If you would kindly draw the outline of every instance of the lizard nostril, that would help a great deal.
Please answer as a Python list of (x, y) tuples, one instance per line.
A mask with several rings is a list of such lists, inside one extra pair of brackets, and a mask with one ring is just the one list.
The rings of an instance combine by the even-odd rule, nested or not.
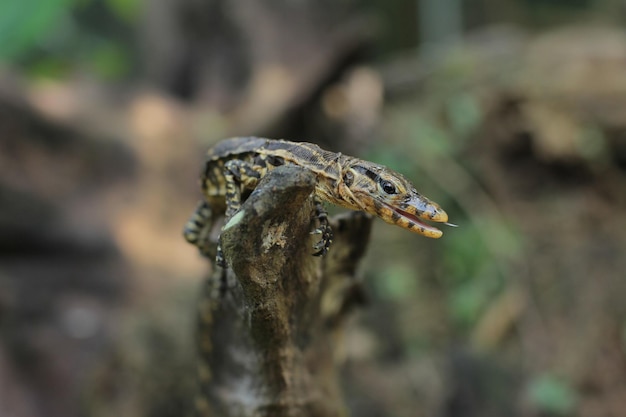
[(447, 222), (448, 218), (447, 214), (441, 207), (436, 204), (432, 203), (428, 204), (426, 212), (429, 218), (434, 221), (441, 222)]

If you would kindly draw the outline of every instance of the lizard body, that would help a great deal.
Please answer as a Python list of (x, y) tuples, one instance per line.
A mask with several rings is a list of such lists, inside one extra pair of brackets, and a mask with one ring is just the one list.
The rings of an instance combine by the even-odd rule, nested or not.
[[(332, 233), (326, 219), (326, 214), (321, 203), (327, 202), (346, 208), (365, 212), (379, 217), (386, 222), (431, 238), (441, 238), (441, 231), (422, 220), (447, 223), (448, 216), (440, 206), (417, 192), (414, 186), (400, 174), (386, 167), (339, 153), (327, 151), (311, 143), (276, 140), (254, 137), (238, 137), (221, 141), (208, 151), (205, 165), (201, 178), (201, 185), (204, 199), (185, 226), (184, 235), (187, 241), (197, 246), (203, 254), (210, 255), (208, 238), (214, 214), (224, 213), (227, 220), (241, 207), (242, 194), (255, 188), (259, 180), (275, 167), (285, 164), (293, 164), (311, 171), (318, 177), (314, 193), (320, 226), (316, 231), (322, 235), (321, 241), (314, 246), (317, 256), (326, 253), (332, 241)], [(217, 256), (218, 264), (224, 265), (221, 250), (218, 243)]]

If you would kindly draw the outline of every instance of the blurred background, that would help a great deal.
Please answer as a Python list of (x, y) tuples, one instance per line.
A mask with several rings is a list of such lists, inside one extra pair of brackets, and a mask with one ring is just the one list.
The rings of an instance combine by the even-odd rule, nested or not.
[(198, 177), (206, 148), (225, 136), (252, 135), (302, 140), (393, 167), (412, 179), (419, 190), (442, 205), (459, 228), (447, 228), (442, 239), (432, 241), (376, 221), (368, 255), (360, 270), (370, 302), (348, 323), (344, 339), (343, 386), (352, 415), (361, 417), (626, 416), (626, 23), (626, 3), (617, 0), (138, 0), (12, 0), (0, 2), (0, 417), (148, 416), (161, 417), (189, 415), (194, 384), (193, 332), (199, 285), (209, 266), (181, 237), (181, 229), (200, 196)]

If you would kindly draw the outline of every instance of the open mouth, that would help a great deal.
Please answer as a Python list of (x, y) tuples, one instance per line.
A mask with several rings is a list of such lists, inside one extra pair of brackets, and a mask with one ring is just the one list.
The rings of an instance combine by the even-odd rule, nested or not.
[[(442, 231), (426, 223), (423, 218), (421, 218), (416, 215), (384, 203), (385, 206), (400, 216), (400, 221), (395, 222), (400, 226), (421, 234), (431, 238), (438, 238), (444, 235)], [(433, 221), (456, 227), (456, 225), (447, 222), (447, 216), (443, 210), (441, 215), (431, 220)]]

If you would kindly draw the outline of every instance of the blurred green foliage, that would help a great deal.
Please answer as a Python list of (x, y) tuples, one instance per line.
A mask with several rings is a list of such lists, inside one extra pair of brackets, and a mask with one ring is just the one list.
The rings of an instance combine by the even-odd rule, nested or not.
[(128, 40), (130, 29), (139, 15), (141, 4), (139, 0), (34, 0), (29, 2), (9, 1), (0, 2), (0, 62), (9, 63), (14, 67), (21, 69), (23, 73), (34, 79), (45, 78), (57, 79), (70, 76), (77, 71), (81, 71), (104, 80), (120, 79), (130, 74), (135, 64), (132, 52), (133, 45)]
[[(449, 233), (444, 243), (445, 248), (442, 253), (445, 272), (442, 277), (449, 292), (448, 307), (452, 320), (461, 326), (470, 328), (480, 316), (480, 314), (500, 288), (503, 277), (499, 276), (493, 261), (493, 255), (483, 240), (483, 234), (476, 223), (465, 224), (453, 233)], [(502, 225), (492, 221), (492, 228), (499, 232)]]
[(5, 61), (16, 57), (21, 53), (30, 48), (36, 43), (41, 42), (59, 23), (69, 6), (75, 4), (75, 0), (34, 0), (30, 1), (0, 1), (0, 60)]
[(452, 131), (456, 137), (461, 139), (468, 138), (482, 122), (483, 118), (482, 110), (475, 97), (467, 93), (460, 92), (453, 95), (446, 101), (445, 106), (446, 115)]
[(575, 138), (577, 150), (581, 155), (591, 162), (599, 162), (604, 164), (608, 162), (610, 158), (607, 139), (603, 131), (597, 126), (588, 126), (582, 130), (581, 135)]
[(375, 286), (374, 290), (379, 298), (393, 301), (399, 301), (405, 299), (409, 299), (413, 297), (418, 293), (420, 280), (418, 271), (406, 264), (394, 264), (385, 269), (385, 279), (376, 279), (371, 282)]
[(116, 16), (121, 19), (128, 22), (135, 22), (138, 16), (141, 9), (141, 0), (106, 0), (106, 3)]
[[(407, 259), (401, 255), (409, 252), (407, 261), (402, 264), (379, 262), (376, 266), (380, 278), (371, 280), (381, 298), (392, 298), (400, 302), (403, 298), (418, 297), (419, 286), (427, 279), (421, 271), (425, 265), (439, 265), (438, 269), (431, 272), (442, 295), (448, 318), (461, 332), (471, 332), (484, 311), (505, 287), (509, 262), (518, 259), (523, 249), (523, 237), (496, 211), (492, 209), (495, 205), (484, 192), (479, 192), (481, 186), (473, 179), (471, 168), (464, 166), (463, 153), (483, 122), (484, 116), (475, 96), (462, 89), (447, 95), (408, 100), (404, 103), (390, 105), (384, 128), (385, 143), (378, 143), (365, 157), (400, 171), (413, 180), (419, 190), (442, 205), (450, 216), (450, 221), (459, 224), (458, 228), (444, 228), (445, 238), (436, 243), (432, 254), (438, 259), (411, 257), (409, 249), (395, 250), (394, 259)], [(422, 242), (403, 235), (403, 243), (410, 246), (415, 245), (415, 252), (419, 253)]]
[(104, 42), (92, 53), (91, 60), (93, 70), (103, 79), (118, 79), (127, 74), (130, 70), (128, 60), (127, 52), (122, 45), (115, 43), (110, 43)]
[(545, 374), (539, 376), (531, 382), (528, 388), (528, 395), (530, 403), (542, 411), (550, 414), (559, 416), (570, 415), (575, 409), (577, 401), (577, 394), (566, 381), (550, 374)]

